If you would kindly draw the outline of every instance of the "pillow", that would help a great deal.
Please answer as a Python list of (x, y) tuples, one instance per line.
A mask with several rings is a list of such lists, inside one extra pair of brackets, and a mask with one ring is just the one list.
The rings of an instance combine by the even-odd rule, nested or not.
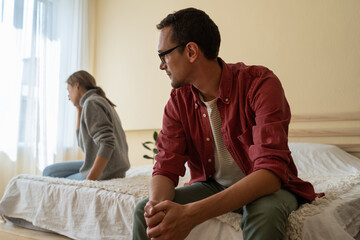
[(306, 175), (311, 174), (327, 175), (332, 174), (340, 175), (354, 173), (360, 171), (360, 159), (350, 154), (336, 146), (332, 145), (312, 143), (289, 143), (289, 147), (292, 154), (293, 159), (298, 170), (299, 175), (306, 174)]

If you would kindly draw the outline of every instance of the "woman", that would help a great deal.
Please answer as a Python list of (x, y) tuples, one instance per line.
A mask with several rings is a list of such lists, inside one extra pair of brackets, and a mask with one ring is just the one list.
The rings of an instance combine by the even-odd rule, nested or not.
[(69, 98), (78, 110), (77, 127), (77, 138), (79, 146), (85, 154), (85, 161), (72, 161), (56, 163), (45, 168), (43, 172), (43, 176), (59, 177), (77, 180), (101, 180), (125, 177), (125, 172), (131, 167), (128, 158), (128, 148), (125, 135), (119, 118), (114, 108), (115, 106), (110, 100), (106, 98), (104, 91), (96, 85), (95, 78), (86, 71), (79, 71), (72, 74), (67, 80), (67, 88)]

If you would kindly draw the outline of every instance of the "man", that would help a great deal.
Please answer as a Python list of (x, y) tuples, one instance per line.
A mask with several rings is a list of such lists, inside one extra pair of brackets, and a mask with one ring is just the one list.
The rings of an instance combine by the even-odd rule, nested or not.
[[(156, 157), (152, 179), (149, 186), (149, 197), (136, 205), (134, 216), (133, 239), (184, 239), (195, 226), (209, 219), (234, 210), (244, 215), (240, 223), (245, 239), (283, 239), (288, 215), (298, 208), (298, 201), (310, 202), (316, 197), (312, 185), (297, 178), (297, 171), (288, 148), (287, 141), (288, 126), (291, 115), (280, 81), (270, 70), (260, 66), (248, 66), (242, 63), (228, 64), (218, 57), (220, 42), (220, 35), (217, 27), (207, 14), (200, 10), (189, 8), (168, 15), (157, 27), (161, 30), (158, 49), (161, 61), (160, 69), (165, 71), (171, 80), (172, 90), (170, 99), (166, 105), (163, 120), (163, 127), (158, 137), (157, 144), (159, 152)], [(179, 177), (185, 174), (185, 162), (191, 171), (190, 185), (176, 189)]]

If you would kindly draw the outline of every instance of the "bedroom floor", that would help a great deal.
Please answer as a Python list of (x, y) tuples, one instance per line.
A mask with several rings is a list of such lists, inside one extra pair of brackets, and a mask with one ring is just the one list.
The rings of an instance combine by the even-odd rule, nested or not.
[(67, 240), (71, 239), (61, 235), (50, 233), (46, 233), (27, 229), (18, 227), (13, 224), (10, 222), (6, 222), (6, 223), (1, 220), (0, 221), (0, 239), (13, 240)]

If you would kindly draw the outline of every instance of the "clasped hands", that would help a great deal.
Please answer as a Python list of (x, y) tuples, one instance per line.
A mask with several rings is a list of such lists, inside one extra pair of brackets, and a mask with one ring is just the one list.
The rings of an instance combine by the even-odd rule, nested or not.
[(159, 202), (155, 201), (149, 201), (146, 205), (144, 209), (144, 215), (146, 223), (148, 227), (147, 232), (148, 237), (154, 240), (181, 240), (185, 239), (190, 232), (194, 225), (190, 216), (187, 205), (181, 205), (168, 200)]

